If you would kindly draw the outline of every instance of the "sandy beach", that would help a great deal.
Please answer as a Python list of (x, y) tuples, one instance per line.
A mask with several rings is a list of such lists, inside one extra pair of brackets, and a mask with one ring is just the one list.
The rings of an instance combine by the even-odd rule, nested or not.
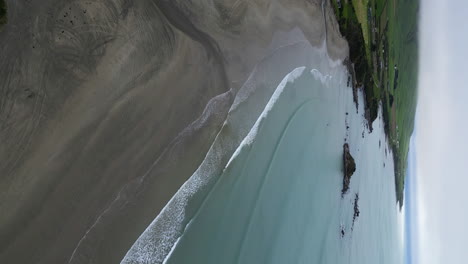
[(312, 46), (321, 46), (325, 39), (329, 56), (342, 61), (348, 54), (347, 42), (341, 37), (331, 8), (326, 3), (323, 12), (321, 1), (278, 0), (202, 1), (131, 1), (127, 0), (71, 1), (46, 0), (33, 2), (8, 0), (8, 23), (0, 33), (0, 42), (8, 44), (0, 46), (0, 237), (0, 263), (117, 263), (180, 187), (200, 165), (221, 127), (237, 93), (256, 65), (275, 49), (287, 44), (275, 38), (279, 33), (298, 28)]

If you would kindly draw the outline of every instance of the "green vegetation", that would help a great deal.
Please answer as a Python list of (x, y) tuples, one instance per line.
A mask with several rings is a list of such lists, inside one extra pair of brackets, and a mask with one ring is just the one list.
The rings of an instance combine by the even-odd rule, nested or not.
[(385, 126), (385, 131), (394, 154), (396, 194), (401, 207), (403, 203), (403, 193), (407, 162), (407, 156), (409, 145), (409, 140), (414, 128), (414, 119), (416, 106), (418, 53), (417, 32), (417, 23), (419, 8), (419, 0), (332, 0), (333, 5), (340, 27), (340, 31), (346, 38), (350, 46), (350, 60), (354, 65), (355, 85), (363, 85), (366, 96), (366, 118), (371, 122), (376, 119), (379, 104), (383, 105), (383, 115)]
[(0, 27), (7, 23), (7, 9), (5, 0), (0, 0)]

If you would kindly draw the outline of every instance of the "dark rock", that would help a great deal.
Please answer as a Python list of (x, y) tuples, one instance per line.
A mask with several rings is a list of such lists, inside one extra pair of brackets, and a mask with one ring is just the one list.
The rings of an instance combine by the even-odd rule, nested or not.
[(343, 181), (342, 196), (348, 191), (351, 178), (356, 169), (356, 165), (354, 159), (351, 155), (349, 150), (349, 146), (346, 142), (343, 146), (343, 158), (344, 174)]
[(360, 214), (358, 202), (359, 198), (359, 194), (357, 193), (355, 194), (354, 205), (354, 210), (352, 226), (351, 230), (352, 229), (353, 231), (355, 221)]

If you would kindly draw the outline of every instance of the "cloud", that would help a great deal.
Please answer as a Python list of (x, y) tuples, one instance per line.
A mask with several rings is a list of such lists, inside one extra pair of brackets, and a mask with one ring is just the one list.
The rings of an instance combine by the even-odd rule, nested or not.
[(468, 211), (466, 207), (467, 198), (464, 194), (468, 183), (467, 171), (468, 161), (468, 124), (465, 120), (468, 113), (468, 87), (467, 83), (468, 73), (467, 69), (468, 51), (468, 29), (464, 25), (468, 12), (468, 1), (460, 0), (456, 1), (422, 0), (421, 5), (420, 36), (420, 51), (419, 94), (416, 118), (416, 161), (418, 182), (417, 187), (417, 194), (419, 221), (418, 235), (420, 239), (417, 253), (421, 263), (427, 264), (436, 263), (466, 263), (466, 251), (463, 247), (468, 244), (468, 229), (465, 225), (468, 221)]

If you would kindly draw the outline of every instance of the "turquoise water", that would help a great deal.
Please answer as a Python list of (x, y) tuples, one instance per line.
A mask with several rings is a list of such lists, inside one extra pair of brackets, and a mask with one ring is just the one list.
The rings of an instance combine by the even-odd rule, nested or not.
[[(280, 95), (278, 89), (272, 97), (277, 97), (266, 115), (258, 122), (231, 161), (187, 227), (165, 263), (400, 263), (401, 259), (391, 160), (385, 157), (385, 145), (379, 124), (372, 134), (356, 135), (351, 128), (347, 137), (345, 123), (363, 128), (362, 124), (354, 122), (361, 117), (355, 110), (346, 108), (344, 91), (332, 86), (343, 82), (329, 81), (324, 83), (308, 69), (296, 69), (280, 86), (285, 86)], [(351, 190), (341, 199), (342, 175), (342, 148), (345, 138), (351, 143), (351, 151), (357, 161), (357, 170), (352, 179)], [(351, 231), (352, 225), (354, 194), (360, 192), (359, 206), (361, 213)], [(341, 237), (341, 225), (345, 230), (345, 236)]]
[[(402, 263), (401, 217), (396, 204), (392, 157), (386, 143), (381, 116), (374, 122), (372, 134), (367, 128), (363, 115), (363, 99), (360, 93), (358, 109), (353, 101), (352, 89), (347, 86), (347, 71), (341, 64), (330, 61), (323, 49), (312, 48), (307, 44), (296, 44), (277, 51), (254, 71), (238, 95), (223, 127), (201, 166), (172, 199), (130, 249), (121, 263)], [(356, 161), (357, 168), (351, 180), (350, 190), (341, 198), (343, 145), (349, 143), (351, 153)], [(354, 200), (358, 192), (360, 214), (353, 226)], [(302, 64), (308, 67), (293, 68)]]

